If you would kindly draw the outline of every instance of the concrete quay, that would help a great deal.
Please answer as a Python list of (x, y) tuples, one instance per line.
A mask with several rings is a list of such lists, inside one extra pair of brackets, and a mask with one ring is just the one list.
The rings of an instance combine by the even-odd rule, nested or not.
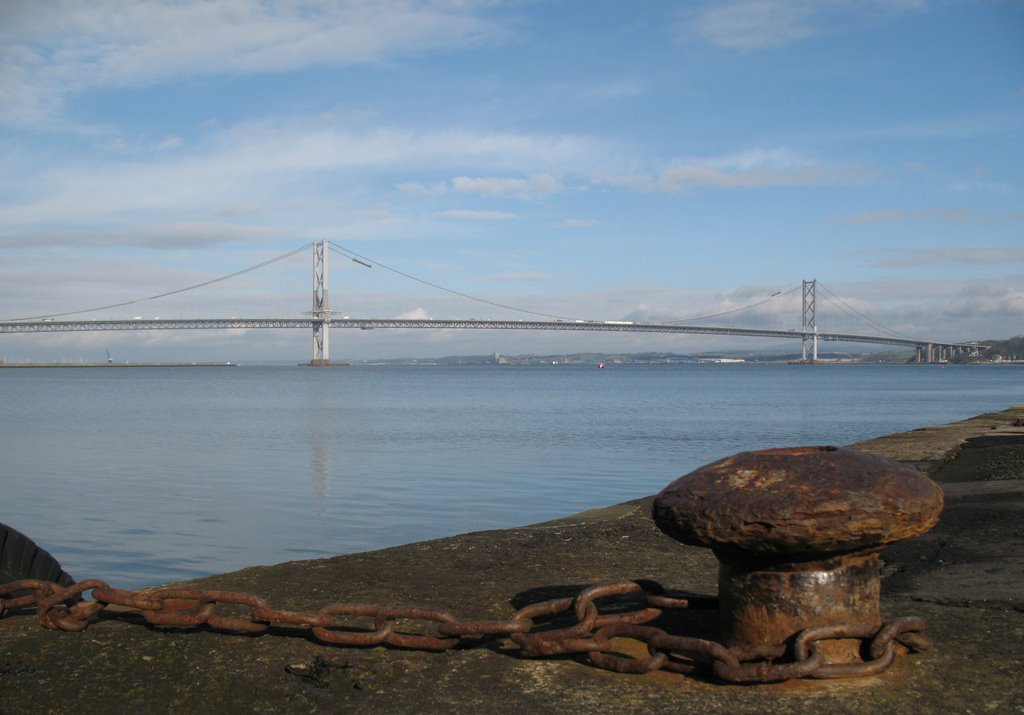
[[(860, 442), (852, 447), (898, 460), (926, 472), (944, 487), (946, 506), (937, 528), (921, 536), (889, 547), (883, 552), (882, 608), (886, 619), (913, 614), (925, 618), (934, 649), (901, 657), (883, 674), (858, 679), (827, 681), (805, 680), (763, 685), (734, 685), (662, 671), (641, 675), (618, 674), (594, 667), (585, 656), (526, 659), (506, 636), (443, 652), (385, 647), (342, 648), (321, 644), (300, 630), (282, 627), (260, 636), (227, 634), (205, 628), (175, 629), (143, 625), (137, 617), (103, 615), (80, 634), (43, 630), (32, 613), (17, 613), (0, 618), (0, 714), (66, 712), (98, 707), (111, 713), (250, 712), (459, 713), (592, 712), (617, 713), (1024, 713), (1024, 404), (1002, 412)], [(621, 579), (654, 579), (671, 590), (715, 594), (717, 562), (708, 550), (682, 545), (662, 534), (650, 520), (651, 497), (524, 528), (474, 533), (372, 552), (253, 568), (190, 582), (189, 587), (242, 591), (258, 595), (274, 608), (308, 612), (339, 602), (445, 609), (463, 619), (506, 619), (526, 604), (577, 593), (584, 584)], [(714, 612), (692, 612), (685, 635), (715, 636)]]

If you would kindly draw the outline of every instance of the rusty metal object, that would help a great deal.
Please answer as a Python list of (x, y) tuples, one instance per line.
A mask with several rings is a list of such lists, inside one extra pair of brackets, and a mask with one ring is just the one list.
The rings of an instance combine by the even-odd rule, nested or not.
[(720, 562), (719, 577), (720, 620), (726, 645), (735, 647), (783, 644), (804, 630), (846, 624), (851, 637), (831, 636), (828, 647), (822, 649), (830, 664), (859, 660), (860, 639), (880, 631), (880, 551), (885, 545), (924, 532), (936, 524), (943, 505), (942, 489), (925, 475), (890, 460), (838, 447), (800, 447), (741, 453), (700, 468), (668, 485), (656, 498), (652, 512), (656, 523), (665, 533), (684, 543), (712, 548)]
[[(509, 620), (460, 620), (446, 611), (423, 608), (397, 608), (355, 603), (335, 603), (313, 612), (277, 611), (256, 595), (231, 591), (170, 588), (127, 592), (94, 579), (65, 587), (39, 580), (25, 580), (0, 585), (0, 612), (34, 603), (41, 626), (69, 631), (81, 631), (110, 605), (109, 618), (135, 613), (159, 627), (205, 628), (236, 633), (268, 632), (270, 624), (290, 626), (294, 634), (311, 634), (322, 643), (346, 647), (387, 646), (439, 650), (485, 641), (489, 637), (510, 635), (524, 657), (575, 655), (587, 657), (596, 666), (622, 673), (647, 673), (657, 669), (686, 674), (698, 672), (729, 682), (746, 683), (772, 682), (800, 677), (837, 678), (878, 673), (888, 667), (897, 653), (896, 644), (920, 651), (930, 647), (921, 619), (904, 618), (874, 627), (858, 624), (842, 624), (800, 631), (791, 647), (786, 643), (730, 647), (708, 640), (671, 634), (647, 624), (671, 609), (719, 607), (714, 597), (685, 594), (668, 595), (656, 581), (620, 581), (591, 585), (573, 597), (555, 599), (525, 606)], [(853, 664), (828, 664), (823, 654), (835, 640), (855, 638), (871, 660)], [(409, 621), (434, 621), (437, 636), (407, 630)], [(220, 616), (214, 610), (220, 605), (249, 607), (249, 616)], [(373, 629), (334, 621), (339, 615), (373, 620)], [(599, 599), (618, 599), (601, 613), (595, 601)], [(22, 590), (31, 591), (27, 597), (4, 598)], [(79, 600), (85, 591), (92, 591), (93, 601)], [(646, 657), (631, 654), (645, 645)], [(576, 620), (565, 626), (566, 617)]]

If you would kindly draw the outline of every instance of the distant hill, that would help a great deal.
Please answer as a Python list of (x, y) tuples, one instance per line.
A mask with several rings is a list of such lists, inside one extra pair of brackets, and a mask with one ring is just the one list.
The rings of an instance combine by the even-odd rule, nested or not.
[(984, 361), (1004, 360), (1011, 361), (1019, 361), (1024, 360), (1024, 336), (1017, 336), (1006, 340), (987, 340), (979, 341), (991, 346), (991, 347), (979, 353), (978, 359)]

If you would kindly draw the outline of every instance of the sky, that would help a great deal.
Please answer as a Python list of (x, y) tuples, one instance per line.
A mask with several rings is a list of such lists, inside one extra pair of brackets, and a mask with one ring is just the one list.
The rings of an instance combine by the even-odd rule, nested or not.
[[(1024, 3), (1020, 0), (634, 0), (339, 0), (335, 2), (220, 0), (1, 0), (0, 5), (0, 320), (70, 313), (69, 318), (297, 316), (311, 309), (311, 252), (302, 246), (328, 239), (330, 308), (351, 317), (532, 318), (539, 314), (579, 319), (668, 321), (758, 306), (723, 318), (748, 327), (800, 327), (800, 282), (818, 280), (818, 329), (957, 341), (1006, 338), (1024, 333)], [(770, 348), (766, 342), (715, 337), (519, 331), (333, 331), (331, 357), (363, 358), (462, 354)], [(309, 359), (311, 338), (301, 332), (252, 330), (0, 335), (0, 359), (99, 359), (109, 350), (120, 359)], [(271, 264), (193, 291), (175, 293), (267, 262)]]

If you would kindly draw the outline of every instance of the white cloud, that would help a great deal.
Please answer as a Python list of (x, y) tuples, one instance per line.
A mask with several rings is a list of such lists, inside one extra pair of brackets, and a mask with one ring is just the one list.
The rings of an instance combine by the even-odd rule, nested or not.
[[(478, 132), (465, 130), (424, 131), (382, 126), (358, 131), (345, 128), (325, 128), (298, 121), (286, 122), (245, 122), (213, 135), (190, 152), (158, 153), (147, 160), (110, 160), (86, 166), (69, 165), (42, 169), (26, 164), (18, 189), (26, 198), (0, 205), (0, 223), (9, 227), (28, 224), (80, 223), (171, 210), (195, 213), (220, 211), (223, 207), (273, 205), (292, 198), (304, 190), (294, 180), (299, 175), (310, 181), (330, 171), (343, 186), (350, 186), (351, 169), (411, 172), (483, 164), (499, 168), (586, 164), (596, 152), (596, 143), (586, 137)], [(523, 192), (539, 192), (556, 182), (541, 172), (518, 188)], [(437, 190), (429, 185), (410, 183), (398, 185), (406, 193), (429, 195)], [(478, 193), (484, 193), (488, 180), (480, 180)], [(364, 171), (359, 185), (368, 179)]]
[(872, 22), (889, 15), (921, 10), (926, 7), (926, 0), (720, 0), (708, 3), (699, 11), (688, 13), (680, 33), (683, 40), (693, 35), (720, 47), (738, 50), (757, 50), (786, 46), (826, 33), (840, 32), (855, 23)]
[(562, 190), (562, 182), (547, 174), (536, 174), (524, 179), (520, 178), (484, 177), (473, 178), (464, 176), (457, 177), (452, 180), (452, 190), (458, 193), (469, 193), (489, 197), (504, 197), (528, 200), (544, 197)]
[[(976, 291), (965, 291), (942, 309), (942, 316), (957, 320), (973, 320), (988, 318), (1000, 320), (1017, 319), (1019, 325), (1024, 325), (1024, 291), (1020, 290), (1003, 289), (999, 291), (984, 290)], [(999, 337), (1011, 337), (1010, 335), (994, 336), (987, 334), (986, 338)], [(1015, 334), (1022, 334), (1019, 327)]]
[(548, 274), (544, 273), (509, 273), (505, 274), (496, 274), (482, 277), (481, 280), (497, 282), (544, 282), (551, 281), (552, 277)]
[(362, 167), (405, 167), (428, 168), (449, 167), (467, 163), (484, 162), (494, 166), (554, 165), (589, 154), (595, 143), (588, 138), (571, 135), (537, 135), (502, 132), (482, 132), (460, 129), (433, 131), (384, 126), (358, 131), (343, 127), (321, 128), (300, 122), (247, 122), (235, 126), (216, 140), (223, 145), (212, 161), (226, 160), (239, 169), (248, 172), (284, 171), (308, 171)]
[(947, 247), (943, 248), (911, 249), (881, 249), (874, 251), (862, 251), (855, 255), (875, 256), (870, 264), (875, 267), (890, 268), (925, 267), (953, 264), (980, 264), (1001, 265), (1015, 263), (1024, 263), (1024, 248), (1010, 247)]
[(177, 136), (172, 135), (166, 137), (159, 142), (158, 147), (160, 149), (174, 149), (182, 146), (183, 140)]
[(869, 174), (865, 169), (847, 166), (830, 166), (814, 162), (786, 149), (757, 149), (724, 156), (676, 161), (654, 174), (631, 174), (598, 178), (596, 182), (643, 191), (665, 191), (672, 192), (687, 191), (702, 187), (708, 188), (731, 189), (779, 186), (824, 185), (855, 183), (865, 180)]
[(530, 174), (527, 178), (507, 177), (480, 177), (458, 176), (447, 182), (422, 183), (418, 182), (408, 182), (397, 185), (398, 190), (405, 194), (420, 197), (440, 196), (452, 192), (456, 193), (473, 194), (490, 198), (510, 198), (527, 201), (541, 199), (563, 190), (563, 183), (549, 173)]
[(405, 312), (395, 316), (395, 319), (402, 320), (422, 320), (431, 318), (428, 311), (421, 307)]
[(213, 209), (212, 214), (219, 217), (230, 217), (246, 215), (256, 215), (263, 212), (263, 207), (257, 204), (251, 203), (237, 203), (235, 204), (227, 204), (219, 206)]
[(786, 45), (813, 35), (818, 31), (811, 21), (813, 13), (813, 5), (799, 0), (734, 0), (730, 2), (714, 3), (706, 7), (692, 24), (700, 36), (716, 45), (732, 49), (759, 49)]
[(995, 194), (1005, 196), (1011, 195), (1014, 191), (1014, 186), (1004, 182), (982, 181), (956, 181), (951, 184), (950, 189), (955, 192), (974, 192)]
[(146, 224), (128, 229), (82, 229), (71, 231), (46, 230), (17, 233), (0, 234), (0, 247), (7, 249), (28, 248), (36, 249), (40, 246), (85, 248), (94, 247), (140, 247), (153, 249), (190, 250), (241, 241), (265, 241), (280, 237), (278, 232), (269, 228), (214, 222), (185, 221), (163, 224)]
[(640, 96), (648, 93), (648, 88), (641, 83), (631, 79), (625, 79), (617, 81), (612, 81), (602, 84), (581, 88), (581, 96), (603, 100), (615, 100)]
[(501, 31), (480, 14), (490, 2), (427, 0), (413, 3), (400, 0), (336, 0), (332, 2), (157, 0), (130, 3), (119, 0), (36, 0), (32, 2), (4, 2), (0, 10), (0, 102), (6, 121), (27, 123), (47, 118), (59, 109), (67, 95), (89, 89), (146, 85), (175, 78), (227, 73), (281, 72), (315, 64), (343, 64), (377, 62), (392, 56), (442, 47), (462, 47), (501, 37)]
[(842, 223), (858, 225), (876, 223), (884, 223), (905, 220), (923, 219), (950, 222), (962, 222), (987, 220), (987, 217), (979, 216), (962, 209), (944, 208), (913, 210), (901, 209), (887, 209), (868, 214), (862, 214), (845, 217), (839, 220)]
[(514, 213), (495, 211), (473, 210), (447, 210), (436, 213), (439, 216), (460, 220), (479, 221), (506, 221), (513, 220), (517, 217)]
[(438, 196), (448, 193), (448, 186), (446, 182), (436, 182), (428, 184), (417, 182), (406, 182), (397, 185), (396, 188), (403, 193), (413, 196), (421, 197)]
[(577, 229), (581, 229), (593, 227), (599, 225), (599, 221), (592, 219), (566, 219), (554, 225), (555, 228)]

